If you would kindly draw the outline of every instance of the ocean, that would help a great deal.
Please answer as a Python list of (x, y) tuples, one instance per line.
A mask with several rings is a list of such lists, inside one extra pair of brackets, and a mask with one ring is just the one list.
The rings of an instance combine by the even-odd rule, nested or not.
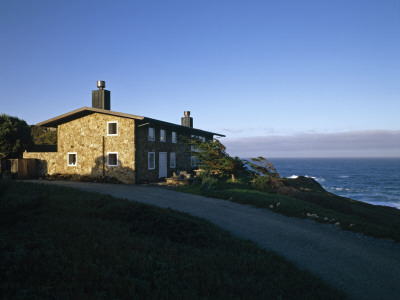
[(327, 159), (306, 159), (302, 158), (296, 159), (279, 158), (270, 160), (282, 177), (293, 178), (297, 176), (305, 176), (312, 177), (324, 187), (329, 192), (342, 196), (376, 205), (381, 205), (395, 207), (400, 210), (400, 158), (351, 158), (341, 159), (337, 158)]

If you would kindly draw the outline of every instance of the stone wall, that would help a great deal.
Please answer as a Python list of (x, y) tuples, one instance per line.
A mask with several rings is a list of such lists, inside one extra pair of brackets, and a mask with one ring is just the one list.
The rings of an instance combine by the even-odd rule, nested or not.
[[(58, 126), (58, 148), (56, 153), (24, 152), (24, 158), (37, 158), (41, 160), (41, 165), (46, 165), (48, 175), (49, 174), (59, 173), (64, 174), (76, 174), (94, 176), (102, 176), (102, 175), (114, 177), (125, 183), (135, 183), (135, 120), (126, 118), (103, 114), (95, 113), (88, 116), (83, 117)], [(108, 152), (114, 152), (118, 154), (118, 166), (107, 166), (107, 159)], [(113, 136), (107, 135), (107, 130), (108, 122), (114, 122), (118, 122), (118, 134)], [(77, 162), (76, 166), (68, 166), (68, 153), (76, 153), (77, 157)]]
[(57, 173), (57, 165), (58, 153), (56, 152), (24, 152), (23, 154), (23, 158), (34, 158), (38, 159), (38, 162), (36, 166), (37, 168), (37, 173), (40, 177), (41, 176), (48, 174), (52, 174)]
[[(137, 180), (140, 182), (151, 182), (163, 180), (159, 176), (159, 152), (167, 152), (167, 177), (171, 177), (173, 172), (182, 171), (190, 171), (195, 169), (191, 167), (190, 147), (184, 143), (182, 136), (190, 137), (191, 134), (202, 135), (208, 140), (213, 138), (213, 134), (201, 133), (195, 133), (192, 129), (160, 122), (160, 123), (155, 122), (151, 123), (146, 123), (146, 126), (141, 126), (137, 128), (137, 156), (138, 160), (137, 173)], [(155, 169), (148, 169), (148, 152), (155, 152)], [(170, 165), (170, 152), (176, 152), (176, 167), (171, 169)], [(154, 128), (155, 132), (155, 138), (153, 142), (148, 139), (148, 127)], [(166, 142), (160, 142), (160, 130), (162, 129), (166, 131)], [(178, 138), (177, 143), (172, 143), (172, 132), (176, 132)]]

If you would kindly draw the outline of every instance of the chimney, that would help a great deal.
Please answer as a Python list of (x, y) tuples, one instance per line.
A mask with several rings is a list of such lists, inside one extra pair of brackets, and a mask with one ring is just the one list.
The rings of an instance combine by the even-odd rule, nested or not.
[(101, 109), (110, 110), (110, 91), (104, 89), (105, 87), (105, 81), (97, 81), (97, 87), (100, 89), (96, 90), (92, 90), (92, 107)]
[(193, 119), (194, 118), (190, 117), (190, 111), (184, 111), (184, 114), (185, 116), (181, 118), (181, 125), (187, 127), (193, 128)]

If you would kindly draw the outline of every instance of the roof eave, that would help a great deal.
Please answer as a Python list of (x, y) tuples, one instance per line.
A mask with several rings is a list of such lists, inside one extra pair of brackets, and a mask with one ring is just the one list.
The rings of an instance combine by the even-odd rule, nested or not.
[(116, 116), (133, 119), (143, 120), (145, 117), (140, 116), (123, 113), (116, 112), (108, 110), (101, 109), (89, 107), (83, 107), (78, 109), (44, 121), (37, 124), (37, 126), (54, 127), (62, 124), (77, 118), (95, 113), (99, 113)]

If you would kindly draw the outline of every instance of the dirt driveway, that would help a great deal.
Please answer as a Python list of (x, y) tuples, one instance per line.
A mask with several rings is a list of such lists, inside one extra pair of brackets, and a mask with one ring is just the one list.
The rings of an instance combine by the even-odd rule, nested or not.
[(320, 276), (330, 285), (342, 290), (352, 299), (400, 299), (400, 245), (384, 240), (378, 240), (349, 232), (341, 231), (335, 225), (319, 224), (313, 221), (286, 217), (267, 210), (216, 199), (176, 192), (166, 188), (153, 186), (100, 184), (62, 181), (51, 182), (43, 181), (29, 181), (46, 184), (53, 184), (111, 195), (115, 197), (127, 199), (185, 212), (205, 219), (229, 231), (234, 235), (240, 238), (252, 240), (261, 247), (278, 253), (298, 266)]

